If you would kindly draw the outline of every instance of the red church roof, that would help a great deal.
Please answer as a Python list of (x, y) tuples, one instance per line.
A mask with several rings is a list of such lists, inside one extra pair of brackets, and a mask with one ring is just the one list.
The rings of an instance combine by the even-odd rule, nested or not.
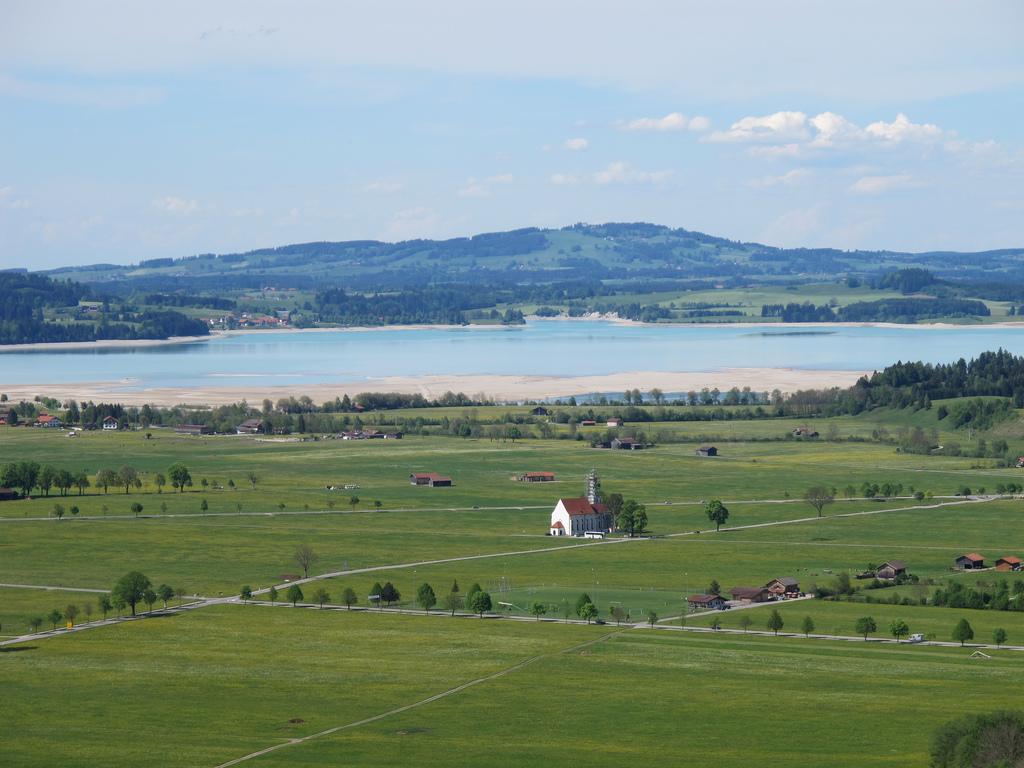
[(602, 503), (592, 504), (587, 497), (576, 497), (578, 498), (560, 499), (560, 501), (570, 516), (579, 516), (595, 514), (601, 514), (607, 511), (607, 507)]

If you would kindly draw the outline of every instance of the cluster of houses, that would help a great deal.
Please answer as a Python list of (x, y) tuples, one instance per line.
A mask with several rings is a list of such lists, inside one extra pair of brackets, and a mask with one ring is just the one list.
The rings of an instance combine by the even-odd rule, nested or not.
[[(972, 552), (957, 557), (955, 561), (955, 567), (960, 570), (980, 570), (986, 568), (984, 557), (980, 553)], [(995, 570), (1000, 571), (1019, 571), (1023, 570), (1021, 557), (1007, 555), (999, 558), (995, 562)]]
[(454, 484), (450, 477), (431, 472), (432, 473), (411, 473), (409, 476), (410, 484), (414, 486), (445, 487), (450, 487)]
[(340, 434), (340, 438), (344, 440), (388, 439), (400, 439), (404, 436), (402, 432), (383, 432), (373, 429), (368, 430), (359, 430), (347, 431)]
[(769, 601), (790, 599), (802, 596), (798, 581), (791, 577), (774, 578), (762, 587), (735, 587), (730, 590), (731, 601), (721, 595), (705, 594), (692, 595), (687, 598), (688, 610), (691, 612), (717, 610), (724, 610), (735, 604), (763, 603)]
[[(623, 419), (618, 417), (607, 418), (605, 426), (612, 428), (622, 427), (624, 424)], [(584, 419), (579, 422), (579, 426), (586, 427), (591, 427), (599, 425), (597, 421), (593, 419)]]
[(594, 447), (615, 450), (640, 450), (649, 447), (649, 445), (633, 437), (616, 437), (608, 441), (593, 443)]

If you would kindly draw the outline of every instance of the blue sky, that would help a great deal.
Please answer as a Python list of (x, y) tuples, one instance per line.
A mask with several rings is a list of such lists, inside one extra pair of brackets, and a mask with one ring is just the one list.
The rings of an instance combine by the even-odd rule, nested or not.
[(783, 246), (966, 250), (1024, 246), (1024, 6), (1018, 2), (643, 2), (292, 2), (8, 2), (0, 6), (0, 267), (37, 267), (233, 251), (311, 240), (447, 237), (526, 226), (560, 226), (580, 221), (645, 220)]

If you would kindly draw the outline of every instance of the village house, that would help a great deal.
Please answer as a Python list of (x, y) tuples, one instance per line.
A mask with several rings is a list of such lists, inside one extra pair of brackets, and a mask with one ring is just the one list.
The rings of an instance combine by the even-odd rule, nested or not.
[(587, 476), (587, 495), (582, 497), (559, 499), (550, 517), (549, 534), (553, 536), (584, 536), (589, 532), (598, 532), (603, 533), (611, 531), (613, 526), (612, 516), (601, 499), (599, 482), (596, 473), (592, 472)]
[(18, 498), (18, 493), (15, 489), (7, 488), (0, 488), (0, 501), (4, 501), (15, 500)]
[(102, 430), (115, 431), (119, 429), (119, 422), (114, 416), (108, 416), (103, 419), (102, 424)]
[(635, 438), (627, 437), (616, 437), (610, 441), (610, 448), (618, 450), (638, 450), (642, 449), (646, 446)]
[(690, 612), (718, 610), (723, 610), (727, 608), (727, 604), (725, 599), (719, 595), (698, 594), (687, 597), (688, 608)]
[(956, 558), (955, 563), (956, 567), (963, 570), (975, 570), (984, 568), (984, 560), (983, 556), (977, 553), (969, 553)]
[(772, 595), (767, 588), (762, 587), (758, 588), (754, 587), (733, 587), (730, 591), (733, 600), (741, 602), (756, 603), (768, 602), (772, 599)]
[(212, 426), (193, 424), (174, 426), (174, 433), (197, 436), (204, 435), (210, 435), (214, 434), (214, 430)]
[(1013, 556), (1004, 556), (996, 560), (995, 567), (997, 571), (1020, 571), (1022, 566), (1022, 561), (1019, 557)]
[(8, 425), (10, 416), (10, 411), (0, 411), (0, 426)]
[(443, 487), (449, 487), (453, 485), (452, 478), (435, 473), (412, 473), (410, 476), (410, 484), (416, 486)]
[(545, 416), (549, 415), (548, 409), (542, 406), (537, 406), (530, 411), (530, 414), (534, 416)]
[(790, 598), (798, 596), (800, 592), (798, 581), (794, 578), (790, 577), (775, 578), (764, 586), (774, 597)]
[(607, 427), (622, 427), (624, 422), (622, 418), (617, 417), (614, 417), (607, 419), (606, 424)]
[(522, 482), (550, 482), (555, 480), (555, 474), (552, 472), (541, 471), (543, 472), (525, 472), (518, 477), (518, 480)]
[(882, 580), (893, 580), (906, 574), (906, 564), (900, 560), (892, 560), (884, 563), (875, 570), (875, 578)]
[(696, 449), (695, 454), (701, 457), (714, 457), (718, 455), (718, 451), (717, 447), (710, 445), (702, 445)]
[(797, 438), (804, 439), (811, 439), (819, 437), (819, 433), (806, 425), (804, 426), (800, 426), (793, 430), (792, 435)]
[(1024, 468), (1024, 456), (1018, 456), (1016, 462), (1015, 467), (1018, 468)]
[(56, 416), (45, 414), (37, 416), (35, 424), (39, 427), (48, 428), (62, 428), (62, 421)]
[(596, 421), (592, 419), (584, 419), (579, 422), (579, 426), (596, 426)]
[(258, 434), (264, 432), (264, 420), (256, 418), (252, 418), (244, 421), (236, 427), (236, 434), (242, 435), (247, 434)]

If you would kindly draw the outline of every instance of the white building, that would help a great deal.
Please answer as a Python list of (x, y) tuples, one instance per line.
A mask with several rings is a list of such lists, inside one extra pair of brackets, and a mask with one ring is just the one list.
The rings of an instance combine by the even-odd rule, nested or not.
[(102, 424), (102, 430), (119, 430), (119, 423), (117, 419), (111, 416), (104, 417)]
[(549, 533), (553, 536), (583, 536), (591, 532), (608, 532), (612, 530), (613, 522), (605, 504), (601, 502), (599, 482), (595, 473), (591, 472), (587, 479), (587, 496), (559, 499), (551, 515)]

